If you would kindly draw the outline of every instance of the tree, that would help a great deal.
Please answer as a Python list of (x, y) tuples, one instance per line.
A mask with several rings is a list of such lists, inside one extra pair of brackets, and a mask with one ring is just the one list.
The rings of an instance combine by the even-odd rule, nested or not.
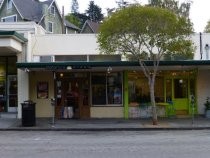
[(65, 16), (66, 21), (67, 20), (76, 26), (80, 28), (81, 27), (81, 23), (80, 19), (76, 16), (74, 15), (76, 14), (70, 13), (69, 14)]
[(189, 14), (191, 5), (191, 1), (187, 1), (182, 3), (179, 5), (179, 2), (175, 0), (149, 0), (149, 4), (150, 6), (154, 6), (162, 8), (164, 8), (168, 9), (172, 11), (176, 14), (180, 16), (182, 16), (188, 18), (189, 18)]
[(94, 1), (90, 1), (88, 9), (86, 11), (87, 16), (88, 14), (89, 19), (96, 22), (101, 22), (99, 21), (103, 20), (104, 17), (102, 13), (102, 9), (97, 5), (94, 4)]
[[(142, 6), (134, 5), (136, 6), (131, 6), (113, 13), (113, 15), (104, 20), (100, 27), (98, 37), (98, 41), (100, 49), (102, 53), (110, 54), (119, 53), (123, 55), (131, 55), (137, 58), (142, 69), (144, 74), (148, 80), (148, 83), (150, 91), (150, 97), (152, 108), (153, 125), (157, 125), (158, 121), (157, 116), (155, 100), (154, 89), (156, 75), (158, 71), (159, 63), (163, 56), (163, 55), (172, 51), (175, 53), (182, 53), (183, 50), (192, 50), (192, 43), (188, 37), (192, 34), (192, 26), (190, 22), (185, 18), (178, 16), (172, 12), (168, 10), (157, 7)], [(153, 63), (152, 67), (147, 66), (148, 60)], [(147, 61), (145, 61), (145, 57), (148, 57)], [(187, 42), (187, 45), (182, 44)]]
[(71, 9), (71, 13), (78, 13), (79, 5), (77, 1), (78, 0), (72, 0)]
[(206, 33), (210, 33), (210, 20), (208, 20), (207, 25), (205, 27), (204, 32)]

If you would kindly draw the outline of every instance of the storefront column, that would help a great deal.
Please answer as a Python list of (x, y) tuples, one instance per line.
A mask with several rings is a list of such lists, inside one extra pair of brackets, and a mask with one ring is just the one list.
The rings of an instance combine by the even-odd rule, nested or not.
[(22, 103), (27, 100), (29, 99), (29, 75), (28, 73), (18, 69), (17, 75), (18, 81), (18, 110), (17, 108), (18, 114), (18, 118), (21, 118), (22, 115), (21, 104)]
[(128, 74), (126, 70), (124, 73), (123, 87), (124, 87), (123, 93), (125, 94), (123, 94), (124, 98), (123, 100), (124, 110), (124, 118), (127, 119), (129, 118), (129, 113), (128, 98)]

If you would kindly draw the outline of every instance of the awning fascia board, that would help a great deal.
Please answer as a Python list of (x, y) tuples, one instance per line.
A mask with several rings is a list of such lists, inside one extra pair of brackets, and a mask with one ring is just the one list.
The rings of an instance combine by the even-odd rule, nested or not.
[[(24, 68), (33, 69), (46, 69), (51, 70), (56, 69), (54, 70), (62, 69), (66, 69), (69, 67), (71, 67), (73, 69), (88, 69), (96, 67), (110, 67), (108, 66), (115, 67), (135, 67), (140, 66), (140, 65), (138, 61), (116, 61), (106, 62), (108, 61), (100, 62), (82, 62), (68, 61), (66, 62), (50, 62), (46, 63), (40, 62), (21, 62), (17, 63), (17, 68), (24, 69)], [(160, 67), (169, 66), (179, 66), (183, 67), (185, 66), (189, 67), (210, 66), (210, 61), (208, 60), (203, 61), (199, 60), (185, 60), (183, 61), (160, 61)], [(153, 61), (145, 61), (145, 64), (148, 66), (153, 66)]]

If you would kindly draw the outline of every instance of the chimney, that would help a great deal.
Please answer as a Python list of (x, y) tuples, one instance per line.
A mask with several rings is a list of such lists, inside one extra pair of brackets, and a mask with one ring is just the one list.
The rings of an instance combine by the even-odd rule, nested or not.
[(65, 31), (65, 23), (64, 10), (64, 6), (62, 6), (62, 34), (63, 34), (67, 33)]

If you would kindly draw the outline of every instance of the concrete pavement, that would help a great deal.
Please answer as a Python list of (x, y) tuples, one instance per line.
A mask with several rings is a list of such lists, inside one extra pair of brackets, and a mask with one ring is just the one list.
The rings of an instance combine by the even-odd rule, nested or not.
[(57, 119), (55, 120), (55, 124), (51, 123), (53, 122), (52, 118), (37, 118), (36, 121), (36, 125), (31, 127), (26, 127), (22, 126), (22, 121), (21, 119), (11, 118), (0, 118), (0, 129), (1, 131), (8, 130), (8, 131), (13, 130), (19, 131), (24, 130), (35, 130), (46, 131), (50, 130), (61, 131), (118, 131), (122, 130), (127, 131), (150, 130), (195, 130), (210, 129), (210, 119), (209, 119), (202, 117), (195, 117), (193, 121), (192, 122), (192, 118), (159, 118), (158, 123), (158, 125), (152, 125), (152, 121), (151, 118), (147, 119), (134, 119), (130, 120), (120, 119), (90, 119), (86, 120), (66, 119)]

